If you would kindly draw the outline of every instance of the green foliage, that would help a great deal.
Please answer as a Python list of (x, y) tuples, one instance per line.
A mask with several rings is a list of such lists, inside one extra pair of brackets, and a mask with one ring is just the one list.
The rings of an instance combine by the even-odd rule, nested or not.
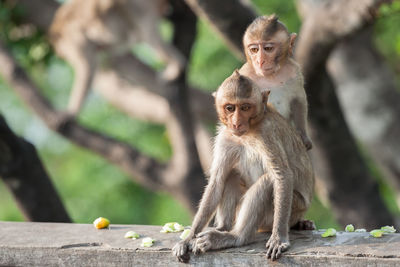
[[(375, 32), (374, 38), (376, 44), (380, 51), (384, 56), (386, 60), (394, 70), (398, 74), (400, 73), (400, 28), (397, 26), (400, 25), (400, 1), (394, 1), (390, 4), (386, 4), (382, 5), (379, 11), (379, 18), (376, 23), (374, 28)], [(397, 76), (398, 80), (398, 84), (400, 85), (399, 74)]]
[(280, 20), (285, 24), (290, 32), (299, 32), (300, 24), (300, 20), (297, 14), (295, 3), (295, 1), (291, 1), (271, 0), (267, 1), (261, 0), (253, 0), (253, 2), (257, 7), (259, 14), (263, 15), (267, 15), (274, 14), (278, 15)]
[(233, 70), (241, 67), (242, 63), (236, 59), (224, 44), (215, 31), (211, 30), (210, 26), (201, 21), (200, 21), (197, 28), (198, 32), (197, 40), (192, 49), (192, 52), (189, 69), (189, 80), (192, 84), (201, 88), (204, 88), (210, 91), (215, 91), (225, 78), (232, 74)]

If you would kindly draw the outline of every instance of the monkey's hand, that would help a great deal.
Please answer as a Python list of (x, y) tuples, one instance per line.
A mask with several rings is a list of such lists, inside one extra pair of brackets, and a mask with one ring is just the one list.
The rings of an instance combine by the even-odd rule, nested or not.
[(217, 230), (209, 230), (198, 234), (193, 244), (193, 253), (196, 254), (203, 253), (210, 250), (222, 248), (224, 247), (224, 241), (226, 238), (228, 234), (227, 232), (221, 232)]
[(190, 258), (189, 252), (190, 250), (191, 244), (190, 240), (185, 239), (177, 243), (172, 249), (172, 254), (176, 256), (180, 262), (187, 263), (189, 262)]
[(284, 238), (277, 234), (272, 234), (270, 238), (267, 242), (266, 244), (267, 252), (266, 254), (267, 258), (271, 258), (271, 260), (275, 260), (277, 259), (281, 256), (282, 252), (286, 251), (289, 247), (290, 243), (287, 237)]

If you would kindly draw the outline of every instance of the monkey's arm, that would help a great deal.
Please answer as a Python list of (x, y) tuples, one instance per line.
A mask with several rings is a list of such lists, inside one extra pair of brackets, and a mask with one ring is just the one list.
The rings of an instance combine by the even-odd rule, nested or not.
[(266, 245), (267, 249), (267, 257), (273, 260), (279, 258), (281, 253), (285, 251), (290, 246), (288, 233), (289, 231), (289, 222), (293, 196), (293, 176), (287, 164), (279, 164), (283, 168), (271, 168), (271, 179), (273, 179), (274, 211), (274, 216), (272, 233)]
[(180, 261), (186, 262), (188, 258), (187, 254), (195, 237), (208, 223), (215, 211), (222, 198), (224, 188), (227, 176), (231, 170), (233, 165), (233, 159), (232, 154), (217, 138), (214, 154), (214, 159), (210, 170), (211, 174), (209, 181), (201, 200), (199, 208), (194, 218), (189, 236), (175, 245), (172, 250), (174, 255), (177, 256)]
[(68, 112), (72, 115), (77, 115), (82, 107), (85, 99), (88, 93), (90, 86), (92, 82), (95, 70), (95, 60), (94, 47), (87, 40), (86, 43), (78, 44), (69, 47), (64, 51), (63, 56), (66, 61), (70, 63), (74, 71), (74, 81), (71, 94), (69, 99), (68, 108)]
[[(294, 125), (300, 136), (307, 150), (310, 150), (312, 147), (312, 142), (307, 133), (307, 105), (306, 100), (302, 101), (298, 98), (293, 98), (290, 104), (290, 120), (293, 121)], [(305, 99), (305, 94), (304, 97)]]

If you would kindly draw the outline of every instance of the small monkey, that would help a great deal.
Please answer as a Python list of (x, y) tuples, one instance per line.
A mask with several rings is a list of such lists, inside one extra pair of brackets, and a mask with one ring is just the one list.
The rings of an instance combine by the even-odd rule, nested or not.
[(243, 39), (243, 46), (247, 61), (240, 70), (241, 74), (247, 76), (251, 79), (263, 90), (267, 89), (271, 91), (269, 100), (281, 115), (288, 119), (295, 128), (299, 132), (304, 144), (308, 150), (312, 148), (312, 143), (307, 133), (307, 116), (308, 110), (306, 94), (305, 94), (303, 77), (299, 66), (292, 57), (294, 44), (297, 35), (294, 33), (290, 34), (284, 24), (278, 20), (276, 15), (258, 17), (249, 25), (244, 34)]
[(68, 107), (68, 111), (71, 115), (75, 115), (80, 111), (92, 81), (98, 60), (96, 53), (103, 51), (109, 54), (119, 54), (128, 52), (131, 45), (140, 41), (148, 43), (160, 59), (167, 65), (161, 76), (166, 80), (172, 80), (178, 77), (184, 68), (185, 60), (182, 54), (171, 45), (163, 41), (158, 28), (160, 23), (162, 10), (167, 4), (166, 0), (153, 0), (149, 1), (137, 0), (69, 0), (58, 9), (50, 29), (50, 40), (55, 48), (57, 54), (71, 64), (75, 74), (74, 81)]
[[(288, 233), (290, 227), (305, 230), (315, 229), (313, 223), (302, 218), (309, 207), (312, 199), (314, 185), (314, 176), (311, 161), (304, 145), (299, 135), (284, 117), (271, 106), (267, 104), (269, 91), (261, 91), (253, 81), (236, 71), (225, 80), (214, 95), (217, 112), (221, 123), (216, 137), (209, 182), (202, 197), (198, 211), (195, 215), (189, 237), (173, 246), (173, 253), (181, 261), (187, 261), (189, 256), (189, 250), (198, 253), (216, 249), (241, 246), (252, 242), (257, 231), (273, 231), (266, 245), (267, 249), (267, 257), (276, 260), (290, 245)], [(211, 219), (217, 209), (217, 214), (215, 218), (216, 222), (223, 230), (213, 230), (201, 232)]]

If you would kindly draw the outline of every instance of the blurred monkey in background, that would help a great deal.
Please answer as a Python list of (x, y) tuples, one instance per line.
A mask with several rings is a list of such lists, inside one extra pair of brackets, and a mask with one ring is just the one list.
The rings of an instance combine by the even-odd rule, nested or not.
[(72, 67), (75, 73), (73, 86), (68, 105), (68, 112), (73, 116), (79, 113), (92, 82), (95, 71), (99, 60), (97, 56), (98, 52), (103, 51), (110, 54), (115, 54), (128, 52), (133, 43), (144, 42), (152, 47), (157, 57), (167, 65), (160, 76), (165, 80), (170, 81), (178, 77), (184, 68), (185, 60), (182, 54), (170, 44), (162, 40), (159, 29), (163, 11), (168, 7), (168, 2), (163, 0), (69, 0), (58, 9), (50, 29), (50, 40), (59, 56), (67, 61)]

